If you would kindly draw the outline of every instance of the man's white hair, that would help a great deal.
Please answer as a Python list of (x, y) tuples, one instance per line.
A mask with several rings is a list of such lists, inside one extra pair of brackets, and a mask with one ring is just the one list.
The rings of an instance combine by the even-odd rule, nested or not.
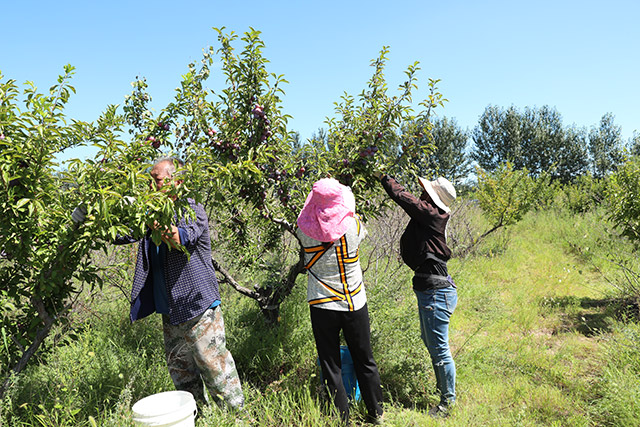
[(153, 167), (159, 166), (158, 165), (163, 163), (167, 163), (166, 167), (169, 174), (173, 176), (176, 171), (176, 162), (180, 168), (184, 166), (184, 162), (178, 158), (169, 156), (164, 156), (166, 157), (161, 157), (156, 160)]

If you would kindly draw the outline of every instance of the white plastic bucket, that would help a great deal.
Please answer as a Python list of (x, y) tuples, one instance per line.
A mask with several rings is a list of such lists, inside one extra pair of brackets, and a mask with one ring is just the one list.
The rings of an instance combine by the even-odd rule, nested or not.
[(195, 417), (197, 413), (197, 406), (192, 394), (186, 391), (168, 391), (148, 396), (136, 402), (132, 408), (133, 416), (133, 420), (136, 426), (142, 426), (163, 427), (167, 426), (178, 427), (195, 427)]

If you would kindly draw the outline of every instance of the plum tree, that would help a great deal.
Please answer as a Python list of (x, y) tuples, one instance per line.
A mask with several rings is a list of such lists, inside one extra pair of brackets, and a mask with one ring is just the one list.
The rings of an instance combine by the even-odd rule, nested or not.
[[(0, 204), (1, 212), (0, 307), (3, 342), (2, 364), (19, 373), (44, 340), (56, 320), (62, 320), (83, 286), (102, 286), (100, 268), (90, 257), (96, 250), (106, 250), (118, 234), (142, 238), (154, 221), (160, 224), (151, 234), (158, 244), (177, 211), (188, 210), (187, 197), (202, 202), (210, 212), (211, 224), (217, 233), (215, 265), (222, 281), (254, 299), (270, 321), (277, 321), (280, 304), (290, 294), (304, 265), (295, 234), (295, 221), (313, 182), (329, 175), (352, 187), (360, 213), (366, 217), (378, 215), (383, 207), (371, 202), (380, 191), (373, 174), (379, 170), (409, 174), (416, 159), (428, 155), (432, 147), (420, 144), (422, 139), (399, 131), (408, 123), (427, 123), (430, 112), (445, 101), (437, 90), (437, 80), (429, 80), (429, 95), (416, 114), (412, 108), (412, 93), (417, 87), (418, 63), (410, 65), (396, 95), (389, 94), (384, 75), (387, 47), (371, 63), (374, 73), (359, 96), (344, 95), (336, 104), (335, 117), (326, 119), (327, 131), (301, 145), (297, 134), (286, 128), (289, 116), (282, 111), (284, 76), (268, 72), (259, 31), (251, 29), (241, 39), (244, 48), (236, 53), (237, 34), (217, 29), (219, 48), (207, 47), (200, 61), (189, 64), (172, 102), (157, 112), (150, 107), (151, 98), (145, 78), (137, 78), (122, 107), (110, 104), (94, 123), (65, 119), (64, 107), (74, 89), (68, 84), (74, 70), (70, 65), (46, 95), (28, 83), (21, 97), (14, 80), (0, 81)], [(187, 161), (179, 172), (183, 184), (164, 193), (151, 190), (148, 169), (159, 155), (172, 155)], [(92, 145), (98, 150), (94, 158), (72, 160), (61, 170), (55, 161), (56, 152), (83, 145)], [(224, 78), (219, 91), (205, 87), (215, 57), (219, 57)], [(69, 215), (75, 206), (86, 207), (86, 222), (74, 226)]]
[[(283, 77), (266, 71), (267, 60), (262, 56), (263, 44), (254, 30), (243, 37), (245, 48), (238, 56), (232, 47), (236, 37), (219, 32), (220, 52), (227, 86), (218, 96), (217, 102), (209, 102), (198, 93), (198, 106), (186, 120), (193, 129), (196, 123), (202, 123), (191, 143), (200, 146), (193, 153), (192, 162), (199, 163), (207, 178), (201, 187), (216, 214), (219, 236), (233, 244), (226, 245), (229, 251), (226, 264), (216, 260), (216, 268), (225, 280), (243, 294), (255, 299), (267, 317), (273, 321), (277, 319), (279, 306), (295, 285), (296, 279), (303, 270), (303, 258), (295, 234), (295, 220), (314, 181), (329, 175), (352, 187), (360, 214), (366, 217), (378, 215), (384, 206), (371, 203), (380, 190), (373, 173), (378, 170), (412, 171), (417, 157), (428, 155), (432, 147), (420, 145), (416, 138), (403, 138), (399, 131), (404, 123), (420, 120), (427, 122), (430, 111), (445, 102), (437, 90), (437, 80), (431, 80), (429, 98), (421, 104), (426, 109), (414, 115), (411, 105), (416, 82), (417, 63), (410, 66), (406, 72), (407, 79), (399, 88), (399, 93), (394, 96), (388, 94), (384, 73), (388, 50), (384, 47), (379, 56), (371, 62), (374, 72), (365, 89), (356, 97), (345, 94), (336, 106), (336, 116), (326, 120), (327, 128), (323, 138), (298, 147), (295, 134), (285, 128), (289, 116), (282, 113), (281, 101)], [(245, 271), (245, 276), (255, 277), (265, 270), (269, 271), (267, 280), (252, 288), (242, 285), (226, 267), (230, 264)], [(230, 140), (239, 147), (232, 146), (232, 155), (218, 147), (230, 147)], [(398, 142), (412, 148), (400, 154)], [(216, 129), (215, 136), (205, 133), (206, 129)], [(269, 252), (276, 254), (271, 260), (267, 260)]]
[[(14, 372), (20, 372), (42, 344), (56, 320), (62, 321), (83, 286), (98, 287), (102, 285), (99, 267), (91, 261), (90, 253), (105, 248), (119, 234), (145, 235), (147, 222), (155, 220), (165, 226), (172, 221), (174, 209), (181, 208), (181, 201), (175, 203), (164, 195), (150, 191), (148, 174), (145, 170), (158, 151), (140, 135), (125, 143), (119, 137), (128, 116), (117, 116), (115, 106), (110, 106), (95, 124), (72, 120), (68, 125), (64, 112), (64, 107), (74, 89), (69, 83), (74, 71), (73, 66), (66, 66), (56, 85), (51, 87), (48, 94), (43, 94), (29, 81), (20, 98), (20, 91), (14, 80), (0, 78), (0, 163), (0, 231), (0, 313), (2, 321), (0, 329), (3, 339), (2, 366), (11, 367)], [(56, 154), (66, 149), (91, 143), (99, 148), (96, 159), (72, 161), (67, 170), (60, 170), (55, 160)], [(70, 215), (73, 208), (80, 205), (86, 206), (88, 219), (79, 227), (73, 225)], [(189, 195), (188, 187), (174, 190), (181, 199)], [(123, 196), (137, 197), (137, 204), (127, 203)], [(153, 233), (156, 241), (161, 240), (161, 228)], [(25, 103), (23, 110), (18, 106), (21, 101)]]

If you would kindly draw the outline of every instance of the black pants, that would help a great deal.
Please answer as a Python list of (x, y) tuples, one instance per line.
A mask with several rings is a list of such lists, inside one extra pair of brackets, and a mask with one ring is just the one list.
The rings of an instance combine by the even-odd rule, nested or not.
[(329, 310), (311, 307), (311, 322), (324, 381), (343, 420), (347, 421), (349, 417), (348, 397), (342, 380), (340, 348), (340, 329), (344, 332), (345, 339), (353, 360), (356, 377), (359, 383), (360, 391), (370, 417), (382, 416), (382, 393), (378, 369), (373, 357), (370, 341), (370, 324), (367, 305), (354, 312)]

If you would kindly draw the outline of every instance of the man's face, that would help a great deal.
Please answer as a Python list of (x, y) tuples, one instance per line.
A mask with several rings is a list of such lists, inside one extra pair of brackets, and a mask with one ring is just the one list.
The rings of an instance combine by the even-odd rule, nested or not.
[[(155, 184), (155, 188), (161, 191), (163, 186), (167, 183), (171, 182), (172, 175), (170, 172), (170, 164), (166, 162), (162, 162), (154, 166), (151, 171), (151, 175)], [(176, 185), (175, 181), (173, 185)]]

